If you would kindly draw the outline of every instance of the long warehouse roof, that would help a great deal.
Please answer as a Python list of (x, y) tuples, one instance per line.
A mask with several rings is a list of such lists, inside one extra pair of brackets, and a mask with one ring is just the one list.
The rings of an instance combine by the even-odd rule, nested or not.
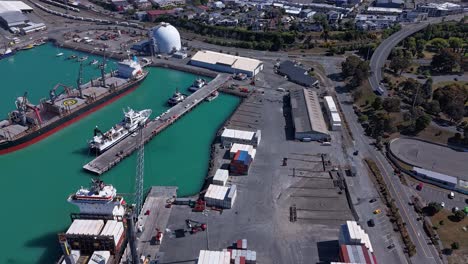
[(317, 92), (306, 89), (300, 89), (291, 92), (291, 103), (293, 119), (296, 132), (316, 132), (325, 134), (329, 134), (323, 116), (317, 94)]
[(458, 183), (458, 179), (455, 177), (440, 173), (428, 170), (422, 168), (414, 167), (414, 171), (415, 171), (420, 174), (423, 174), (428, 177), (431, 178), (447, 182), (451, 183), (456, 185)]
[(255, 134), (255, 132), (242, 130), (230, 129), (225, 129), (222, 134), (221, 137), (228, 138), (233, 138), (245, 140), (252, 140)]
[(203, 50), (204, 51), (199, 51), (193, 56), (191, 60), (196, 61), (202, 62), (215, 65), (216, 64), (225, 65), (230, 67), (236, 69), (247, 71), (252, 71), (252, 72), (262, 64), (262, 61), (254, 59), (221, 53), (211, 51)]
[(33, 11), (33, 8), (21, 1), (0, 1), (0, 13), (11, 11), (18, 11), (22, 12), (27, 11)]

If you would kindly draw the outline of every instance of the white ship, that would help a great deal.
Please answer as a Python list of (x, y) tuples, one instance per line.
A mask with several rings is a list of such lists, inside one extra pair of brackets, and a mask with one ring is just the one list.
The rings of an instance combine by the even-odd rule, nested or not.
[(198, 90), (207, 84), (207, 82), (203, 79), (196, 79), (194, 83), (189, 87), (189, 91), (194, 92)]
[(152, 112), (152, 110), (148, 109), (140, 111), (135, 111), (129, 108), (124, 112), (125, 118), (120, 122), (113, 127), (107, 132), (103, 133), (96, 127), (94, 131), (94, 135), (93, 139), (89, 142), (89, 146), (91, 150), (97, 153), (102, 153), (116, 144), (120, 141), (129, 136), (138, 128), (139, 124), (144, 124), (148, 119)]
[(97, 215), (111, 215), (115, 217), (113, 218), (123, 217), (125, 212), (125, 207), (124, 209), (125, 202), (123, 197), (117, 195), (117, 189), (111, 185), (106, 185), (103, 181), (97, 180), (93, 180), (92, 184), (89, 188), (85, 188), (81, 187), (76, 193), (69, 196), (67, 201), (79, 207), (80, 211), (80, 214)]

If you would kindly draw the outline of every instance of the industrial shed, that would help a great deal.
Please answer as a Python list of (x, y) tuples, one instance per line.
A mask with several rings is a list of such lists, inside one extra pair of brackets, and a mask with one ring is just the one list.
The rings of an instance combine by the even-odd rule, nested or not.
[(19, 11), (8, 11), (4, 12), (0, 12), (0, 23), (4, 28), (8, 29), (12, 27), (24, 26), (25, 25), (29, 22), (29, 18)]
[(17, 11), (25, 13), (32, 12), (33, 10), (33, 8), (21, 1), (0, 1), (0, 13), (13, 11)]
[(435, 182), (440, 183), (450, 188), (455, 188), (459, 180), (455, 177), (440, 173), (428, 170), (422, 168), (414, 167), (414, 171), (417, 175), (427, 179)]
[(288, 80), (290, 81), (306, 87), (312, 87), (318, 85), (319, 83), (317, 79), (313, 77), (308, 74), (308, 70), (302, 68), (291, 61), (283, 61), (279, 66), (277, 70), (277, 71), (280, 75), (287, 76)]
[(190, 61), (190, 64), (194, 66), (211, 69), (215, 71), (231, 73), (235, 74), (239, 73), (243, 73), (250, 77), (257, 75), (261, 71), (263, 70), (263, 62), (259, 60), (237, 56), (226, 54), (210, 51), (202, 50), (204, 51), (199, 51), (194, 55)]
[(330, 135), (324, 120), (317, 94), (316, 92), (305, 89), (300, 89), (290, 92), (290, 99), (293, 122), (295, 133), (295, 138), (299, 140), (304, 140), (308, 139), (313, 140), (329, 140)]

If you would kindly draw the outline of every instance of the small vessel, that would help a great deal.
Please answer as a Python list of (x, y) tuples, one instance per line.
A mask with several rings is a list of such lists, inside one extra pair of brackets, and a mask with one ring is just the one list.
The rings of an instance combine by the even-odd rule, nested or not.
[(31, 49), (35, 47), (33, 44), (30, 44), (22, 48), (20, 49), (22, 50), (26, 50)]
[(204, 79), (198, 78), (200, 79), (196, 79), (193, 84), (189, 87), (189, 91), (194, 92), (198, 90), (207, 84), (207, 83)]
[(76, 59), (77, 57), (77, 55), (73, 54), (71, 55), (66, 59), (72, 60), (70, 59)]
[(185, 100), (185, 95), (181, 94), (178, 90), (177, 88), (176, 90), (172, 97), (168, 100), (168, 104), (172, 106), (176, 105), (181, 102)]
[(94, 59), (88, 64), (93, 65), (94, 65), (98, 63), (98, 60)]
[(56, 56), (59, 57), (64, 55), (64, 53), (62, 52), (58, 53), (57, 52)]
[(10, 48), (6, 48), (3, 54), (0, 54), (0, 60), (14, 55), (14, 53), (15, 55), (17, 51), (15, 50), (11, 50)]
[(209, 96), (205, 99), (209, 102), (217, 98), (219, 94), (219, 92), (217, 91), (215, 91), (209, 95)]
[(124, 119), (109, 130), (103, 134), (97, 127), (94, 130), (94, 136), (92, 140), (88, 142), (90, 149), (94, 152), (98, 153), (102, 153), (110, 148), (125, 138), (131, 135), (136, 131), (140, 124), (144, 124), (148, 119), (152, 112), (151, 108), (139, 111), (135, 111), (132, 109), (128, 108), (128, 110), (124, 112)]
[(88, 56), (82, 56), (84, 57), (80, 57), (78, 60), (78, 62), (82, 62), (87, 60), (88, 58)]

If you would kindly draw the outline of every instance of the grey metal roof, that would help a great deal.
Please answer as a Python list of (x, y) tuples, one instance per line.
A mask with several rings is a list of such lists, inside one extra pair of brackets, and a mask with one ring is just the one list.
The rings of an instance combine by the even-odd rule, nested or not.
[(458, 183), (458, 179), (455, 177), (440, 173), (428, 170), (422, 168), (414, 167), (414, 172), (415, 170), (418, 174), (422, 174), (429, 178), (430, 178), (446, 182), (451, 183), (455, 185)]
[(0, 17), (9, 25), (21, 24), (25, 22), (25, 21), (29, 21), (28, 17), (27, 17), (19, 11), (8, 11), (6, 12), (0, 13)]
[(305, 89), (300, 89), (291, 91), (290, 98), (291, 101), (292, 115), (294, 123), (295, 131), (301, 133), (313, 132), (325, 134), (329, 135), (329, 133), (324, 120), (317, 94), (316, 92)]
[(298, 84), (306, 86), (312, 86), (319, 81), (315, 78), (309, 75), (306, 70), (302, 68), (297, 66), (291, 61), (283, 61), (279, 66), (278, 71), (280, 74), (288, 76), (289, 80)]

